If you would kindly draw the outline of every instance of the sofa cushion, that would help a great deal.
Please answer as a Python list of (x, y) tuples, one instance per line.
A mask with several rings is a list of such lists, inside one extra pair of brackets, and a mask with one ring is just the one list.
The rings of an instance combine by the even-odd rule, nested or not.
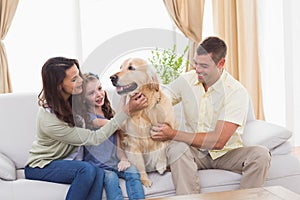
[(243, 141), (246, 146), (258, 145), (262, 145), (267, 147), (267, 148), (271, 150), (275, 148), (281, 144), (285, 142), (292, 136), (292, 132), (283, 127), (263, 121), (259, 120), (252, 120), (254, 121), (250, 121), (246, 124), (244, 132), (242, 136)]
[(16, 180), (16, 168), (14, 162), (8, 158), (8, 157), (1, 153), (0, 154), (0, 178), (6, 180)]

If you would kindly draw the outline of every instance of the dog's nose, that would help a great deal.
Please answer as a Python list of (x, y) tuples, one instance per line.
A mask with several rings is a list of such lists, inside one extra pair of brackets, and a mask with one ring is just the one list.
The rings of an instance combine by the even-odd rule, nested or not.
[(117, 86), (118, 78), (119, 77), (115, 74), (111, 76), (110, 77), (111, 81), (114, 86)]

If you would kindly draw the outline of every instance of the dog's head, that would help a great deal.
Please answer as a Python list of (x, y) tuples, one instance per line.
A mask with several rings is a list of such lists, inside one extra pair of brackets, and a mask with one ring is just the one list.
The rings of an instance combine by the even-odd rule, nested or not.
[(139, 91), (142, 87), (146, 87), (151, 90), (155, 90), (158, 91), (159, 89), (159, 82), (155, 72), (152, 66), (150, 65), (144, 60), (140, 58), (129, 58), (123, 62), (120, 68), (120, 71), (116, 73), (110, 77), (112, 84), (116, 87), (117, 91), (118, 94), (123, 95), (130, 95), (134, 94)]

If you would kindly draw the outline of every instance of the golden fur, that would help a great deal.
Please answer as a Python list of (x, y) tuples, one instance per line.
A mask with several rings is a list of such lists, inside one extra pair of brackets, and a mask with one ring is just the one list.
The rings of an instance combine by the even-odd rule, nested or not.
[(158, 171), (161, 175), (165, 171), (167, 166), (166, 149), (168, 142), (155, 141), (150, 138), (150, 129), (152, 125), (157, 125), (157, 123), (167, 123), (174, 128), (175, 124), (175, 116), (170, 99), (162, 92), (156, 74), (148, 63), (142, 59), (138, 58), (132, 58), (124, 61), (121, 66), (121, 70), (112, 76), (111, 75), (112, 84), (117, 87), (117, 92), (121, 95), (132, 95), (138, 92), (142, 92), (146, 97), (148, 101), (148, 107), (132, 115), (124, 124), (123, 129), (125, 133), (123, 140), (124, 149), (130, 162), (135, 166), (136, 166), (140, 173), (143, 185), (151, 187), (152, 183), (148, 177), (147, 172), (154, 171)]

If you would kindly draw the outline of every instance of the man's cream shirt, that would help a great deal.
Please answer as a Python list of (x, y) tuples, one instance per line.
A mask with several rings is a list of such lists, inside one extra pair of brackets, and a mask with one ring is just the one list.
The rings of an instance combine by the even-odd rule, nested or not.
[(249, 102), (249, 96), (246, 90), (241, 83), (234, 79), (229, 73), (224, 70), (219, 80), (210, 87), (206, 93), (203, 86), (203, 84), (198, 82), (197, 75), (194, 69), (181, 76), (167, 87), (167, 93), (171, 96), (173, 104), (176, 104), (182, 101), (182, 107), (186, 121), (185, 122), (184, 131), (193, 133), (200, 132), (206, 132), (213, 131), (218, 120), (228, 121), (239, 125), (239, 127), (226, 144), (222, 150), (209, 150), (211, 157), (215, 159), (223, 155), (230, 150), (243, 146), (242, 140), (240, 136), (243, 132), (248, 110)]

